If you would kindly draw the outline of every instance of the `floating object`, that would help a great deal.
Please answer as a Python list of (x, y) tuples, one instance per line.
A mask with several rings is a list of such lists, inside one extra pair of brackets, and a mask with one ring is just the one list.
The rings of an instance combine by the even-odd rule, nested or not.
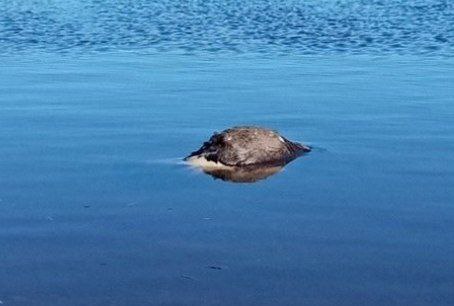
[(299, 143), (290, 141), (274, 131), (265, 128), (244, 126), (245, 127), (235, 127), (225, 130), (220, 133), (214, 133), (212, 137), (202, 145), (200, 149), (193, 152), (184, 159), (189, 164), (200, 168), (206, 173), (220, 179), (238, 182), (254, 182), (267, 177), (278, 172), (288, 163), (294, 159), (307, 152), (311, 151), (310, 147)]

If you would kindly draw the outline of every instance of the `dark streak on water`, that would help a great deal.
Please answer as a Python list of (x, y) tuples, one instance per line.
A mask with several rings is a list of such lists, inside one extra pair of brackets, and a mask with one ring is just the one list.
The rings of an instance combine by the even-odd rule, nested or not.
[[(93, 305), (408, 305), (454, 305), (454, 118), (453, 1), (47, 1), (3, 1), (0, 7), (0, 296), (4, 306)], [(198, 147), (212, 132), (236, 124), (258, 124), (278, 129), (290, 139), (305, 141), (319, 149), (289, 164), (283, 172), (255, 184), (229, 184), (187, 169), (176, 161)]]

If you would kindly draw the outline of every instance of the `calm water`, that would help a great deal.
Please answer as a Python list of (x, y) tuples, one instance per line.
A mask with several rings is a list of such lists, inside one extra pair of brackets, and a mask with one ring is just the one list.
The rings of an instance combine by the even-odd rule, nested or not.
[[(454, 114), (454, 9), (451, 1), (221, 1), (88, 1), (8, 1), (0, 10), (0, 305), (454, 305)], [(254, 184), (236, 184), (217, 180), (179, 164), (180, 159), (198, 147), (214, 131), (238, 124), (255, 124), (275, 128), (289, 138), (306, 142), (317, 149), (290, 164), (280, 173)]]

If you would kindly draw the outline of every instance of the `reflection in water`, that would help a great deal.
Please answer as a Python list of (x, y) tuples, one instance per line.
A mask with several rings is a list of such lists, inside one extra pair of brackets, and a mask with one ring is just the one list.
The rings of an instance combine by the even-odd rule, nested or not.
[(212, 176), (216, 179), (221, 179), (225, 181), (229, 181), (237, 183), (253, 183), (257, 181), (265, 179), (279, 172), (283, 169), (284, 165), (279, 166), (266, 166), (244, 167), (217, 168), (206, 168), (202, 169), (204, 173), (208, 174)]
[(236, 166), (227, 166), (217, 163), (201, 161), (201, 159), (191, 159), (186, 161), (186, 164), (211, 176), (215, 179), (219, 179), (236, 183), (253, 183), (267, 178), (281, 171), (284, 167), (298, 156), (294, 158), (282, 161), (278, 163), (256, 165), (244, 166), (240, 167)]

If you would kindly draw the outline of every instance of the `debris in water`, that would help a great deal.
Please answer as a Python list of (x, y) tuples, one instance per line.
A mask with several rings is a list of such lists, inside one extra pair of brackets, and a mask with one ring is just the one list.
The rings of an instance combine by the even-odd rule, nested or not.
[(208, 268), (215, 270), (222, 270), (222, 267), (218, 266), (208, 266)]

